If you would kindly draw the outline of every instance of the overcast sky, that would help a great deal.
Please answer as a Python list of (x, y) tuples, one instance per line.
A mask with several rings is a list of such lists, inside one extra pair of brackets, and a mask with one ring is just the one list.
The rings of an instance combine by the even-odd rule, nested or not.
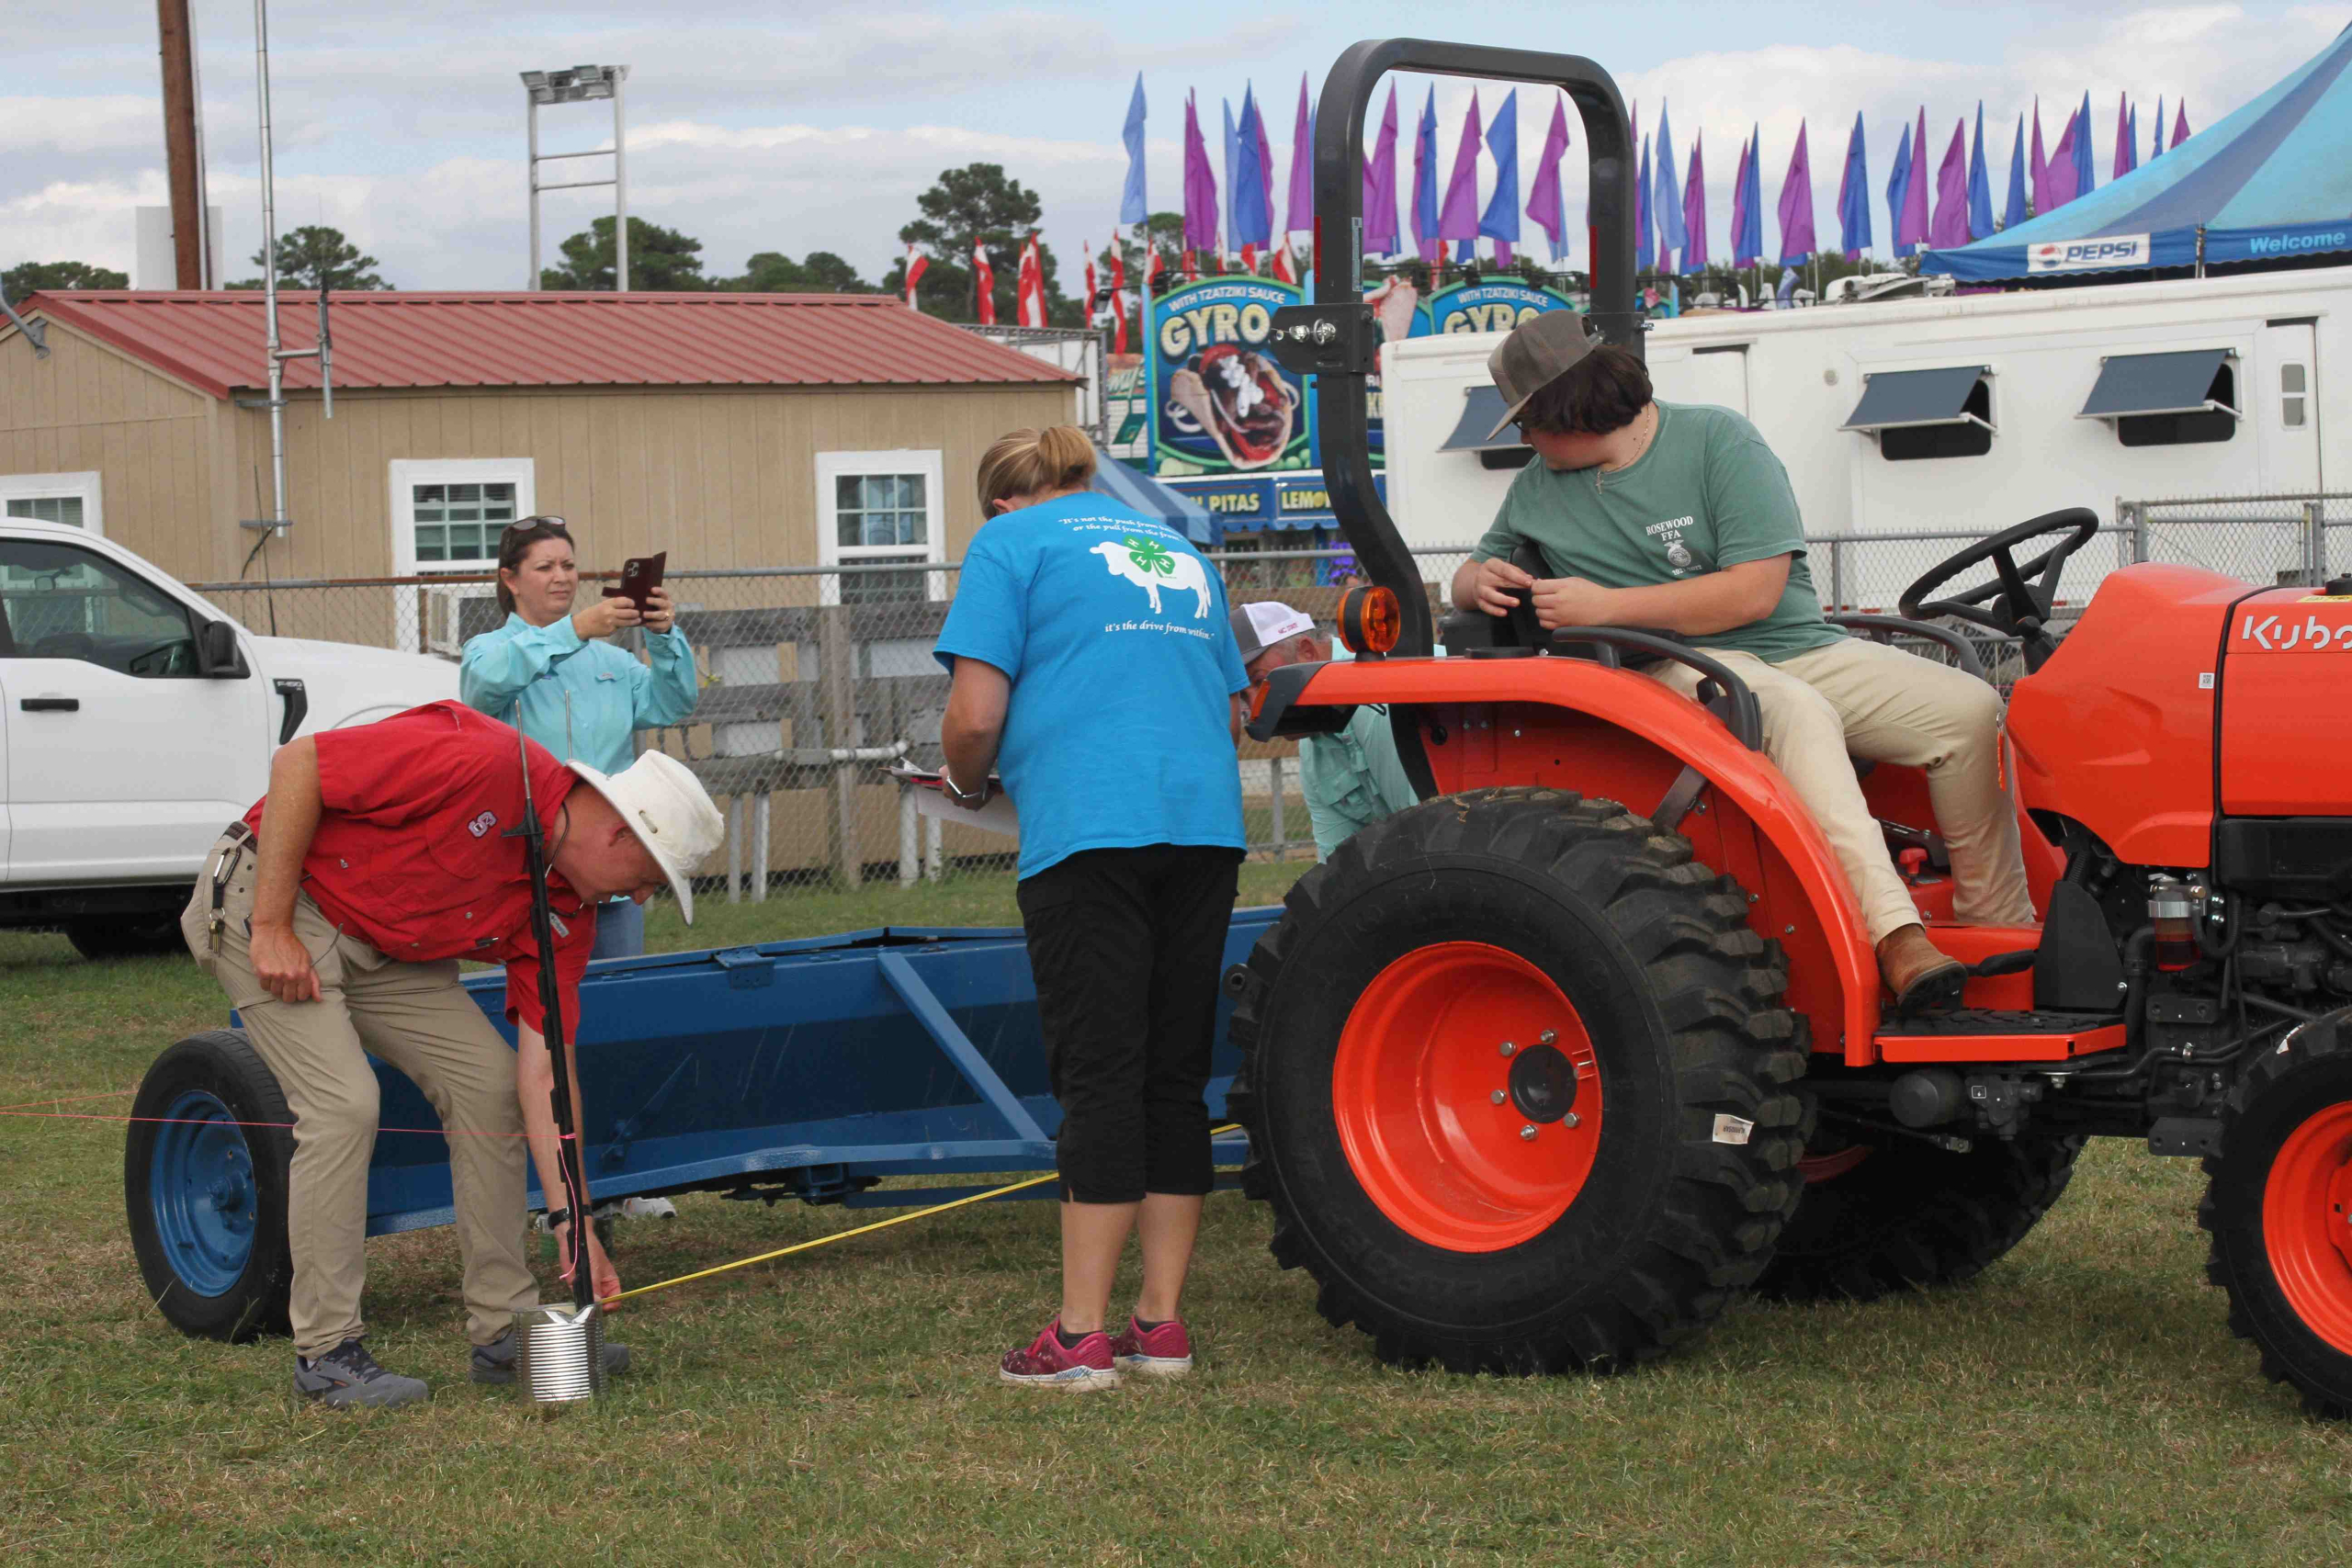
[[(700, 238), (708, 273), (736, 273), (752, 251), (836, 251), (872, 278), (889, 265), (917, 196), (944, 167), (995, 161), (1043, 196), (1045, 237), (1066, 254), (1109, 235), (1125, 172), (1119, 126), (1137, 71), (1148, 93), (1152, 206), (1180, 204), (1182, 98), (1197, 89), (1213, 158), (1221, 140), (1219, 101), (1257, 84), (1275, 130), (1279, 193), (1302, 73), (1317, 85), (1340, 48), (1361, 37), (1445, 31), (1442, 8), (1375, 0), (1314, 8), (1193, 0), (1182, 6), (989, 6), (942, 0), (630, 0), (483, 6), (477, 0), (272, 0), (272, 67), (280, 229), (323, 221), (345, 230), (401, 288), (519, 288), (527, 273), (523, 70), (591, 62), (628, 63), (631, 212)], [(1982, 99), (1998, 211), (2017, 118), (2040, 94), (2048, 141), (2087, 89), (2096, 111), (2098, 183), (2107, 183), (2118, 93), (2141, 102), (2143, 142), (2159, 94), (2202, 129), (2310, 56), (2352, 17), (2352, 5), (2026, 5), (1570, 4), (1487, 0), (1453, 22), (1465, 41), (1585, 53), (1612, 71), (1648, 130), (1668, 99), (1679, 160), (1703, 132), (1713, 250), (1723, 255), (1737, 149), (1751, 122), (1762, 125), (1768, 248), (1779, 242), (1771, 213), (1800, 118), (1809, 119), (1821, 239), (1836, 243), (1835, 199), (1848, 129), (1865, 113), (1872, 184), (1883, 190), (1899, 130), (1926, 105), (1934, 155)], [(164, 202), (154, 6), (147, 0), (5, 0), (9, 44), (0, 54), (0, 261), (74, 259), (132, 269), (135, 206)], [(244, 0), (196, 0), (210, 200), (224, 209), (232, 276), (259, 245), (253, 9)], [(544, 150), (603, 146), (605, 105), (543, 116)], [(608, 190), (547, 197), (548, 249), (609, 207)], [(1442, 165), (1449, 168), (1470, 84), (1441, 84)], [(1521, 173), (1531, 174), (1550, 104), (1521, 95)], [(1404, 81), (1406, 136), (1427, 83)], [(1582, 212), (1580, 154), (1571, 154), (1569, 209)], [(1874, 220), (1884, 247), (1885, 204), (1874, 192)]]

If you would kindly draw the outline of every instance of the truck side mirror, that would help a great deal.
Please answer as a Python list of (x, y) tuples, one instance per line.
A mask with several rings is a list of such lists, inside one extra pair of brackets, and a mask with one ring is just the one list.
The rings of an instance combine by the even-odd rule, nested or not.
[(195, 637), (196, 658), (198, 675), (208, 678), (242, 678), (249, 674), (240, 653), (233, 626), (226, 620), (210, 620), (199, 624)]

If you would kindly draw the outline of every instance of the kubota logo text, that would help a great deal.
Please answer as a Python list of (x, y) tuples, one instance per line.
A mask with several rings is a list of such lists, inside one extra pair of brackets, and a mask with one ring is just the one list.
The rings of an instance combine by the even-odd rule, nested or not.
[(2318, 651), (2352, 649), (2352, 623), (2323, 623), (2314, 613), (2300, 626), (2274, 615), (2243, 622), (2240, 641), (2253, 643), (2257, 649), (2268, 651)]

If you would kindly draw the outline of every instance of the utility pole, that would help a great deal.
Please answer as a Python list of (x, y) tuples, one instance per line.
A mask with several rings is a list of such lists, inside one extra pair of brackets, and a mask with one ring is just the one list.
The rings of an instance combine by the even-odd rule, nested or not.
[(187, 0), (157, 0), (165, 148), (176, 288), (184, 290), (204, 289), (215, 281), (207, 276), (209, 255), (193, 33)]

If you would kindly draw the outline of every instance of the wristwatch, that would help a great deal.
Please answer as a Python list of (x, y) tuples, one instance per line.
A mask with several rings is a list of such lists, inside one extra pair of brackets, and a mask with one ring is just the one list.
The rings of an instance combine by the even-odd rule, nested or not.
[(966, 791), (957, 785), (944, 765), (939, 775), (944, 792), (960, 804), (971, 807), (977, 807), (984, 802), (987, 796), (989, 785), (985, 779), (980, 789), (977, 791)]

